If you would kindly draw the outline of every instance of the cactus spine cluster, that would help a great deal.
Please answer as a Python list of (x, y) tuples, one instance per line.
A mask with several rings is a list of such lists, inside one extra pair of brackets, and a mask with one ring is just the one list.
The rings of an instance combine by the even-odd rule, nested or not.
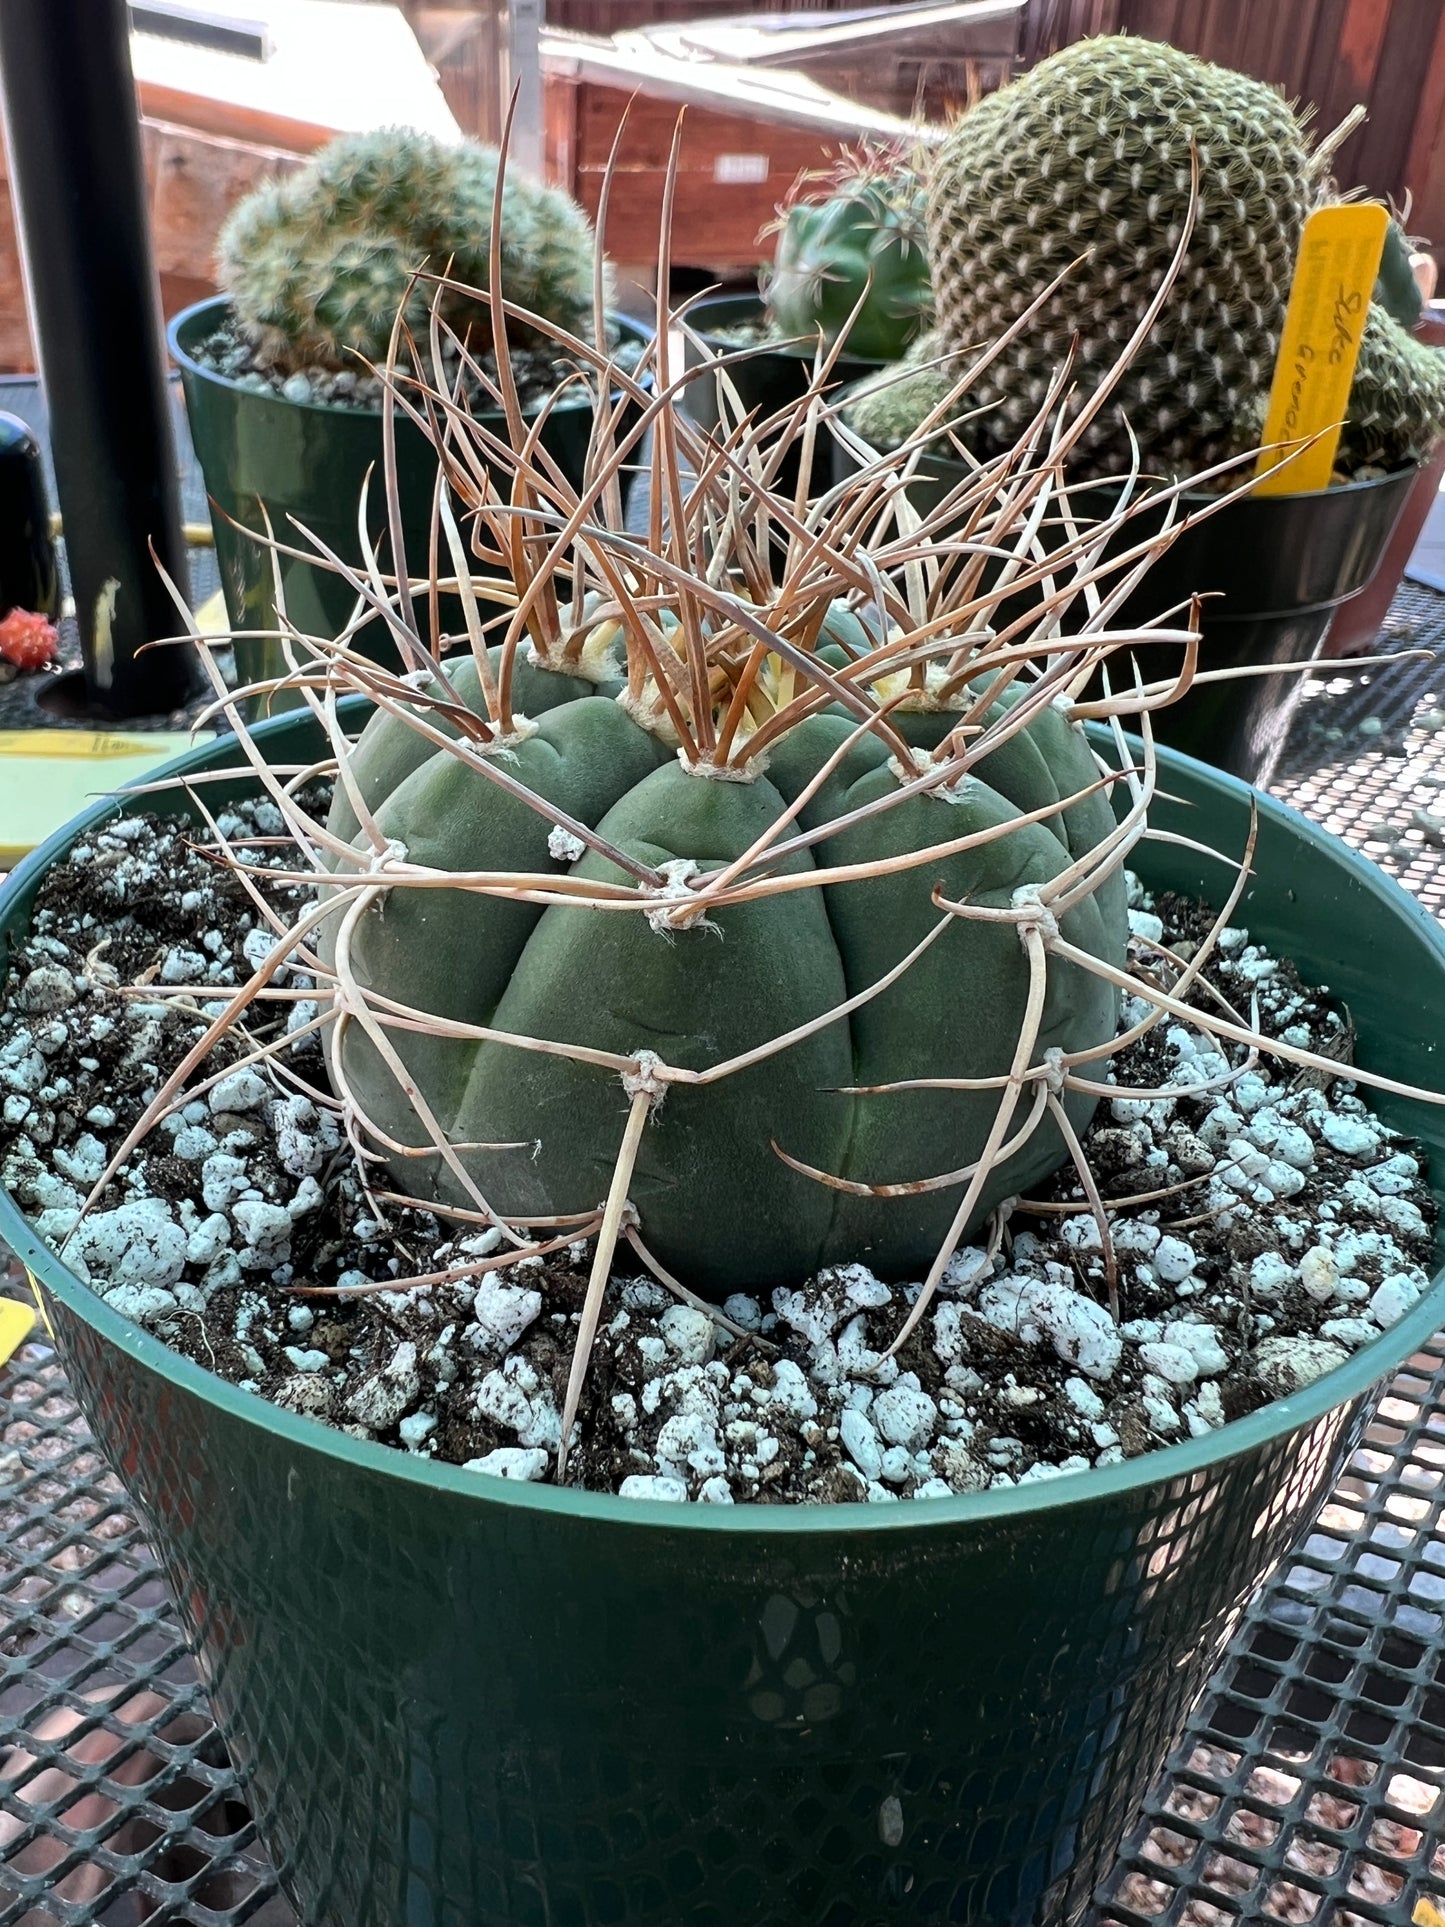
[(896, 360), (926, 324), (932, 301), (925, 227), (926, 194), (921, 179), (905, 155), (891, 148), (865, 146), (846, 154), (831, 173), (802, 175), (780, 213), (775, 259), (763, 276), (762, 289), (774, 333), (831, 346), (846, 329), (848, 353), (861, 359)]
[[(396, 314), (403, 309), (411, 326), (425, 329), (433, 286), (413, 279), (418, 268), (449, 275), (471, 290), (487, 289), (493, 201), (498, 188), (497, 150), (471, 141), (449, 144), (412, 130), (392, 128), (339, 137), (296, 173), (259, 189), (233, 209), (218, 240), (218, 276), (259, 365), (285, 370), (356, 369), (358, 358), (384, 362)], [(567, 194), (529, 181), (512, 171), (502, 187), (502, 272), (508, 299), (584, 338), (591, 332), (596, 243), (585, 216)], [(480, 352), (491, 340), (490, 310), (484, 299), (450, 290), (441, 298), (444, 316)], [(517, 327), (518, 344), (537, 338)]]
[[(1005, 446), (1032, 416), (1072, 350), (1078, 391), (1094, 390), (1158, 290), (1181, 238), (1191, 198), (1191, 150), (1198, 153), (1199, 199), (1186, 262), (1161, 317), (1080, 451), (1100, 474), (1129, 465), (1131, 429), (1146, 463), (1180, 474), (1245, 451), (1258, 440), (1304, 222), (1332, 192), (1299, 118), (1273, 88), (1153, 41), (1116, 36), (1082, 42), (1049, 59), (965, 114), (942, 143), (932, 177), (928, 217), (938, 321), (944, 345), (958, 351), (999, 337), (1060, 274), (1067, 280), (974, 388), (986, 412), (968, 431), (975, 446)], [(1345, 471), (1399, 465), (1422, 454), (1445, 423), (1445, 368), (1388, 314), (1373, 305), (1339, 463)]]

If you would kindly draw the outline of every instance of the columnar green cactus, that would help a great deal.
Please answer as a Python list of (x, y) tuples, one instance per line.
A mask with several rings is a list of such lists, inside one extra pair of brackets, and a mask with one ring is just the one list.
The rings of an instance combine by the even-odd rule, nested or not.
[[(1199, 156), (1199, 202), (1185, 267), (1152, 333), (1080, 448), (1097, 472), (1118, 472), (1131, 460), (1130, 428), (1147, 465), (1183, 473), (1245, 451), (1258, 441), (1304, 221), (1329, 191), (1299, 119), (1275, 89), (1159, 43), (1120, 36), (1081, 42), (1044, 62), (964, 115), (941, 146), (932, 177), (929, 226), (939, 327), (946, 345), (957, 350), (995, 339), (1062, 273), (1065, 284), (975, 386), (970, 400), (988, 411), (968, 431), (975, 446), (1005, 446), (1032, 416), (1072, 349), (1078, 393), (1090, 394), (1146, 311), (1178, 246), (1189, 206), (1192, 150)], [(1445, 425), (1445, 371), (1438, 357), (1422, 358), (1398, 324), (1377, 309), (1340, 456), (1341, 467), (1394, 466), (1419, 456)]]
[[(234, 208), (219, 237), (218, 276), (260, 364), (287, 370), (356, 368), (358, 358), (384, 362), (395, 316), (404, 306), (409, 324), (424, 329), (433, 289), (411, 280), (418, 267), (449, 274), (471, 289), (487, 289), (492, 207), (499, 173), (496, 150), (467, 141), (448, 145), (428, 135), (395, 128), (340, 137), (287, 179), (265, 185)], [(596, 243), (584, 214), (568, 196), (512, 172), (502, 188), (504, 280), (509, 299), (585, 338), (590, 333)], [(486, 302), (449, 292), (442, 301), (443, 316), (481, 352), (491, 343), (491, 320)], [(523, 346), (533, 338), (519, 326), (511, 331)]]
[(814, 343), (820, 334), (829, 347), (846, 328), (848, 352), (863, 359), (895, 360), (926, 324), (932, 306), (924, 220), (926, 195), (919, 175), (899, 153), (864, 147), (846, 156), (832, 174), (802, 176), (780, 214), (775, 259), (762, 278), (762, 290), (775, 332)]

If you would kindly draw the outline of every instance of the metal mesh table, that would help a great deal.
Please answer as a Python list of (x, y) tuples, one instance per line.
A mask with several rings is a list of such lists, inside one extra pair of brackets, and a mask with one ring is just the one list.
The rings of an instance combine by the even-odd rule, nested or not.
[[(1312, 1528), (1254, 1601), (1097, 1904), (1094, 1927), (1217, 1927), (1232, 1921), (1387, 1927), (1432, 1918), (1419, 1908), (1445, 1886), (1445, 1335), (1386, 1388), (1362, 1445)], [(31, 1344), (0, 1375), (0, 1927), (139, 1927), (140, 1922), (212, 1927), (297, 1927), (255, 1836), (240, 1778), (227, 1761), (160, 1575), (119, 1486), (101, 1463), (52, 1354)], [(1445, 595), (1406, 585), (1395, 603), (1383, 643), (1400, 658), (1380, 668), (1333, 665), (1307, 691), (1275, 789), (1286, 799), (1370, 854), (1445, 917), (1445, 663), (1417, 660), (1411, 650), (1445, 644)]]

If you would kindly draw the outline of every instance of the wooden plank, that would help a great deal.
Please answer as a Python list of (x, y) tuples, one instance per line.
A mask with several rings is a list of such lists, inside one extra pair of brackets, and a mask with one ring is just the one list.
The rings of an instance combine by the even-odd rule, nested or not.
[(8, 180), (0, 190), (0, 291), (0, 371), (11, 373), (34, 369), (35, 363), (26, 308), (20, 250)]
[(1196, 17), (1191, 28), (1190, 9), (1177, 0), (1125, 0), (1121, 10), (1121, 29), (1145, 38), (1167, 42), (1190, 51), (1197, 51), (1198, 21)]
[[(300, 166), (302, 157), (285, 150), (252, 147), (170, 124), (141, 122), (153, 249), (163, 311), (167, 316), (214, 291), (213, 256), (219, 226), (234, 203), (268, 175)], [(0, 368), (9, 373), (35, 368), (36, 359), (27, 321), (20, 251), (3, 152), (0, 145)]]
[(1342, 116), (1336, 111), (1339, 68), (1339, 42), (1343, 30), (1348, 0), (1318, 0), (1299, 95), (1302, 104), (1315, 108), (1314, 125), (1319, 132), (1328, 132)]
[(1403, 196), (1407, 161), (1420, 112), (1430, 56), (1440, 22), (1440, 0), (1393, 0), (1369, 93), (1369, 117), (1362, 131), (1346, 145), (1338, 174), (1344, 183), (1364, 185), (1370, 192), (1399, 199)]
[(1373, 86), (1392, 12), (1391, 0), (1348, 0), (1337, 46), (1340, 82), (1358, 101), (1368, 100)]
[[(690, 107), (685, 118), (675, 205), (673, 253), (676, 263), (715, 271), (758, 263), (772, 251), (759, 232), (772, 220), (777, 204), (800, 171), (823, 165), (836, 145), (813, 133)], [(605, 242), (610, 255), (623, 264), (655, 263), (664, 177), (677, 112), (671, 103), (634, 97), (620, 156), (620, 176), (612, 198)], [(572, 190), (595, 217), (613, 131), (628, 97), (622, 90), (584, 81), (579, 85), (577, 158)]]
[(1445, 10), (1441, 14), (1427, 63), (1414, 130), (1405, 161), (1405, 185), (1412, 197), (1411, 230), (1430, 239), (1438, 258), (1445, 260)]
[[(630, 97), (620, 89), (584, 82), (580, 85), (577, 120), (577, 173), (606, 165), (623, 107), (629, 107), (627, 124), (620, 150), (619, 165), (627, 173), (666, 168), (679, 115), (678, 102), (639, 95)], [(691, 105), (682, 117), (684, 134), (680, 159), (681, 171), (714, 174), (719, 156), (766, 158), (776, 151), (802, 151), (814, 156), (836, 150), (840, 142), (811, 132)]]
[(1295, 4), (1241, 9), (1234, 27), (1232, 57), (1211, 55), (1247, 74), (1281, 88), (1288, 97), (1298, 98), (1302, 87), (1316, 10), (1316, 0), (1293, 0)]
[[(1392, 11), (1392, 0), (1347, 0), (1339, 37), (1333, 90), (1321, 131), (1328, 131), (1337, 125), (1358, 102), (1372, 105), (1375, 83)], [(1339, 178), (1353, 180), (1359, 177), (1364, 130), (1357, 130), (1339, 151), (1335, 161)]]
[(273, 113), (247, 105), (213, 99), (144, 80), (137, 85), (143, 116), (177, 125), (187, 126), (224, 138), (306, 154), (334, 137), (337, 129)]
[(265, 179), (301, 166), (301, 156), (280, 149), (260, 148), (164, 123), (144, 122), (142, 128), (151, 192), (151, 232), (157, 272), (200, 282), (208, 281), (217, 233), (231, 208)]
[(569, 78), (544, 72), (543, 86), (545, 140), (545, 164), (548, 180), (574, 193), (578, 161), (578, 133), (579, 89), (577, 83)]

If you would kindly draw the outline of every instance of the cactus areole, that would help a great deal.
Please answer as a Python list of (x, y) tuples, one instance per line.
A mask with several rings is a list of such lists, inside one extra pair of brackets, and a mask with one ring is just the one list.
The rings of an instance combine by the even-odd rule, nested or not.
[[(1020, 922), (942, 918), (935, 897), (1010, 912), (1105, 840), (1115, 825), (1081, 729), (1048, 705), (957, 782), (899, 799), (978, 691), (951, 707), (899, 707), (894, 721), (916, 756), (909, 768), (837, 705), (794, 724), (728, 768), (689, 761), (592, 635), (582, 652), (586, 674), (519, 661), (513, 696), (529, 720), (475, 751), (556, 810), (556, 821), (390, 713), (373, 719), (352, 757), (353, 791), (338, 788), (330, 829), (370, 851), (354, 806), (358, 801), (393, 854), (438, 873), (566, 874), (626, 896), (652, 889), (649, 913), (537, 905), (471, 888), (386, 890), (383, 858), (375, 896), (328, 937), (327, 962), (375, 994), (463, 1026), (567, 1046), (572, 1055), (495, 1040), (389, 1031), (405, 1080), (355, 1022), (337, 1028), (332, 1049), (338, 1078), (389, 1145), (398, 1188), (464, 1209), (476, 1202), (459, 1169), (498, 1215), (534, 1220), (594, 1212), (607, 1190), (634, 1085), (606, 1061), (618, 1055), (706, 1072), (797, 1028), (797, 1042), (713, 1082), (668, 1084), (648, 1114), (628, 1192), (650, 1251), (693, 1289), (710, 1296), (799, 1280), (827, 1262), (861, 1259), (893, 1277), (928, 1265), (949, 1228), (994, 1124), (1033, 991), (1043, 999), (1030, 1061), (1105, 1046), (1115, 1037), (1118, 991), (1102, 977), (1065, 962), (1038, 972)], [(1006, 1136), (1025, 1141), (990, 1170), (967, 1228), (1065, 1157), (1060, 1128), (1022, 1102)], [(1111, 965), (1122, 963), (1128, 926), (1117, 867), (1058, 918), (1064, 937)], [(713, 911), (689, 912), (696, 890), (772, 833), (778, 876), (797, 876), (799, 887)], [(586, 825), (656, 879), (647, 885), (561, 825)], [(806, 1027), (875, 986), (935, 936), (893, 985), (813, 1031)], [(417, 1094), (455, 1148), (454, 1165), (427, 1151)], [(452, 679), (456, 695), (481, 712), (479, 671), (470, 660)], [(1062, 1104), (1075, 1131), (1091, 1115), (1095, 1099), (1069, 1091)], [(864, 870), (852, 880), (807, 887), (818, 865)], [(985, 712), (984, 726), (1007, 715), (1012, 689)], [(847, 646), (824, 641), (822, 659), (846, 664)], [(835, 610), (831, 634), (859, 626)], [(870, 1089), (923, 1078), (933, 1088)]]

